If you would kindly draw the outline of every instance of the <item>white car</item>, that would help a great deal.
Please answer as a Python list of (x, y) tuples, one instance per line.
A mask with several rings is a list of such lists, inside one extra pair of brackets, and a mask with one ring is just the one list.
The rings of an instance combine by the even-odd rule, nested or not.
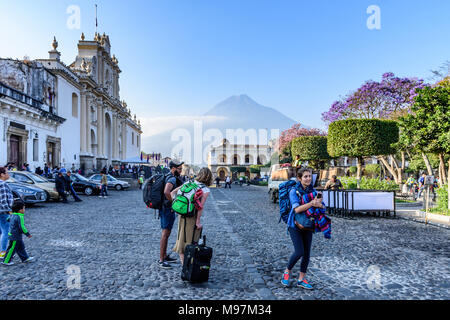
[[(109, 189), (113, 188), (119, 191), (130, 187), (129, 183), (125, 181), (119, 180), (108, 174), (107, 177), (108, 183), (107, 181), (107, 186)], [(89, 180), (96, 182), (101, 183), (102, 174), (95, 174), (90, 177), (89, 176)]]

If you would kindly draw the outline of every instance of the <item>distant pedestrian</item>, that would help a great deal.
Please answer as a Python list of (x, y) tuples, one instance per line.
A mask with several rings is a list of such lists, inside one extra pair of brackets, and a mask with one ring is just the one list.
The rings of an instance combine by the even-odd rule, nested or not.
[(62, 172), (59, 172), (57, 175), (56, 179), (55, 177), (55, 186), (61, 200), (62, 197), (62, 202), (64, 203), (68, 203), (66, 193), (66, 181), (64, 177)]
[(216, 187), (219, 188), (220, 186), (220, 178), (218, 177), (217, 176), (215, 180), (216, 184)]
[(228, 176), (227, 175), (225, 182), (225, 188), (227, 188), (227, 185), (231, 190), (231, 178)]
[(142, 175), (141, 175), (138, 180), (139, 185), (139, 189), (142, 189), (142, 186), (144, 182), (144, 179)]
[(10, 178), (7, 167), (0, 167), (0, 229), (1, 233), (0, 244), (0, 257), (4, 257), (7, 248), (8, 242), (9, 223), (8, 220), (9, 215), (12, 210), (13, 202), (13, 195), (11, 190), (6, 182)]
[(420, 177), (418, 181), (419, 183), (419, 191), (416, 199), (420, 198), (422, 194), (422, 193), (425, 189), (425, 182), (426, 174), (424, 173), (422, 173), (422, 177)]
[(9, 244), (5, 255), (2, 264), (9, 266), (15, 264), (11, 261), (14, 256), (17, 253), (23, 263), (32, 261), (35, 258), (28, 255), (25, 249), (25, 246), (22, 238), (22, 234), (25, 234), (29, 238), (33, 237), (31, 235), (25, 226), (24, 216), (25, 212), (25, 205), (23, 201), (19, 200), (14, 203), (12, 207), (12, 212), (10, 216), (9, 240)]
[(107, 198), (108, 195), (107, 190), (107, 185), (108, 181), (106, 173), (106, 170), (103, 170), (101, 173), (101, 193), (99, 197), (102, 198), (102, 197)]

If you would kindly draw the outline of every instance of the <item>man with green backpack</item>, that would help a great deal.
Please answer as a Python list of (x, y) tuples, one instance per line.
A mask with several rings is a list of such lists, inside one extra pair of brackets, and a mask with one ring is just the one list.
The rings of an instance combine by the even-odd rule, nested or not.
[(175, 189), (182, 185), (182, 183), (179, 177), (182, 171), (182, 166), (185, 162), (179, 162), (175, 160), (171, 160), (169, 164), (170, 172), (165, 178), (165, 182), (163, 194), (164, 198), (162, 208), (159, 213), (161, 224), (162, 233), (160, 243), (160, 254), (159, 265), (161, 268), (170, 269), (169, 262), (174, 262), (177, 260), (167, 255), (167, 250), (168, 240), (176, 217), (174, 212), (171, 207), (173, 199), (172, 198), (171, 192)]

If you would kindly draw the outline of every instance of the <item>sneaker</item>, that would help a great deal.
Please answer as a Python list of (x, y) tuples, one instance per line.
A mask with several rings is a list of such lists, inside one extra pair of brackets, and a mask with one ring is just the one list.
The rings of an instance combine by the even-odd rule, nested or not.
[(0, 258), (3, 258), (6, 254), (7, 253), (3, 251), (1, 252), (0, 253)]
[(103, 196), (99, 196), (99, 198), (103, 198)]
[(2, 262), (2, 265), (9, 266), (14, 265), (14, 262), (12, 262), (6, 263)]
[(285, 271), (283, 274), (283, 276), (281, 282), (284, 286), (289, 286), (290, 284), (290, 273)]
[(177, 261), (177, 260), (176, 258), (172, 258), (169, 254), (164, 260), (165, 262), (172, 263)]
[(158, 261), (159, 266), (162, 268), (167, 269), (171, 269), (172, 267), (165, 261)]
[(300, 287), (304, 288), (305, 289), (311, 290), (314, 288), (306, 281), (308, 280), (304, 279), (300, 281), (299, 279), (297, 282), (297, 286)]
[(36, 258), (29, 256), (31, 257), (29, 257), (24, 261), (23, 262), (23, 263), (27, 263), (32, 261)]

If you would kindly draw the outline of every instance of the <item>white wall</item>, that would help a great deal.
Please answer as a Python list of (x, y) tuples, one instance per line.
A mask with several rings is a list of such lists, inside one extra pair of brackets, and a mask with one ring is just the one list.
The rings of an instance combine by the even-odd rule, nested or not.
[[(137, 143), (137, 136), (140, 134), (131, 127), (127, 125), (126, 136), (127, 134), (127, 147), (125, 159), (133, 157), (140, 156), (141, 149), (140, 144), (138, 148)], [(132, 132), (134, 132), (134, 142), (132, 145)], [(142, 137), (141, 139), (141, 144), (142, 142)]]
[[(61, 137), (61, 165), (65, 167), (66, 169), (71, 167), (73, 162), (77, 168), (80, 166), (79, 152), (80, 154), (80, 123), (81, 111), (80, 106), (81, 102), (80, 95), (80, 91), (62, 77), (58, 75), (57, 83), (58, 97), (58, 115), (66, 119), (66, 121), (58, 128), (58, 136)], [(74, 92), (78, 98), (77, 115), (76, 119), (72, 114), (72, 95)]]

